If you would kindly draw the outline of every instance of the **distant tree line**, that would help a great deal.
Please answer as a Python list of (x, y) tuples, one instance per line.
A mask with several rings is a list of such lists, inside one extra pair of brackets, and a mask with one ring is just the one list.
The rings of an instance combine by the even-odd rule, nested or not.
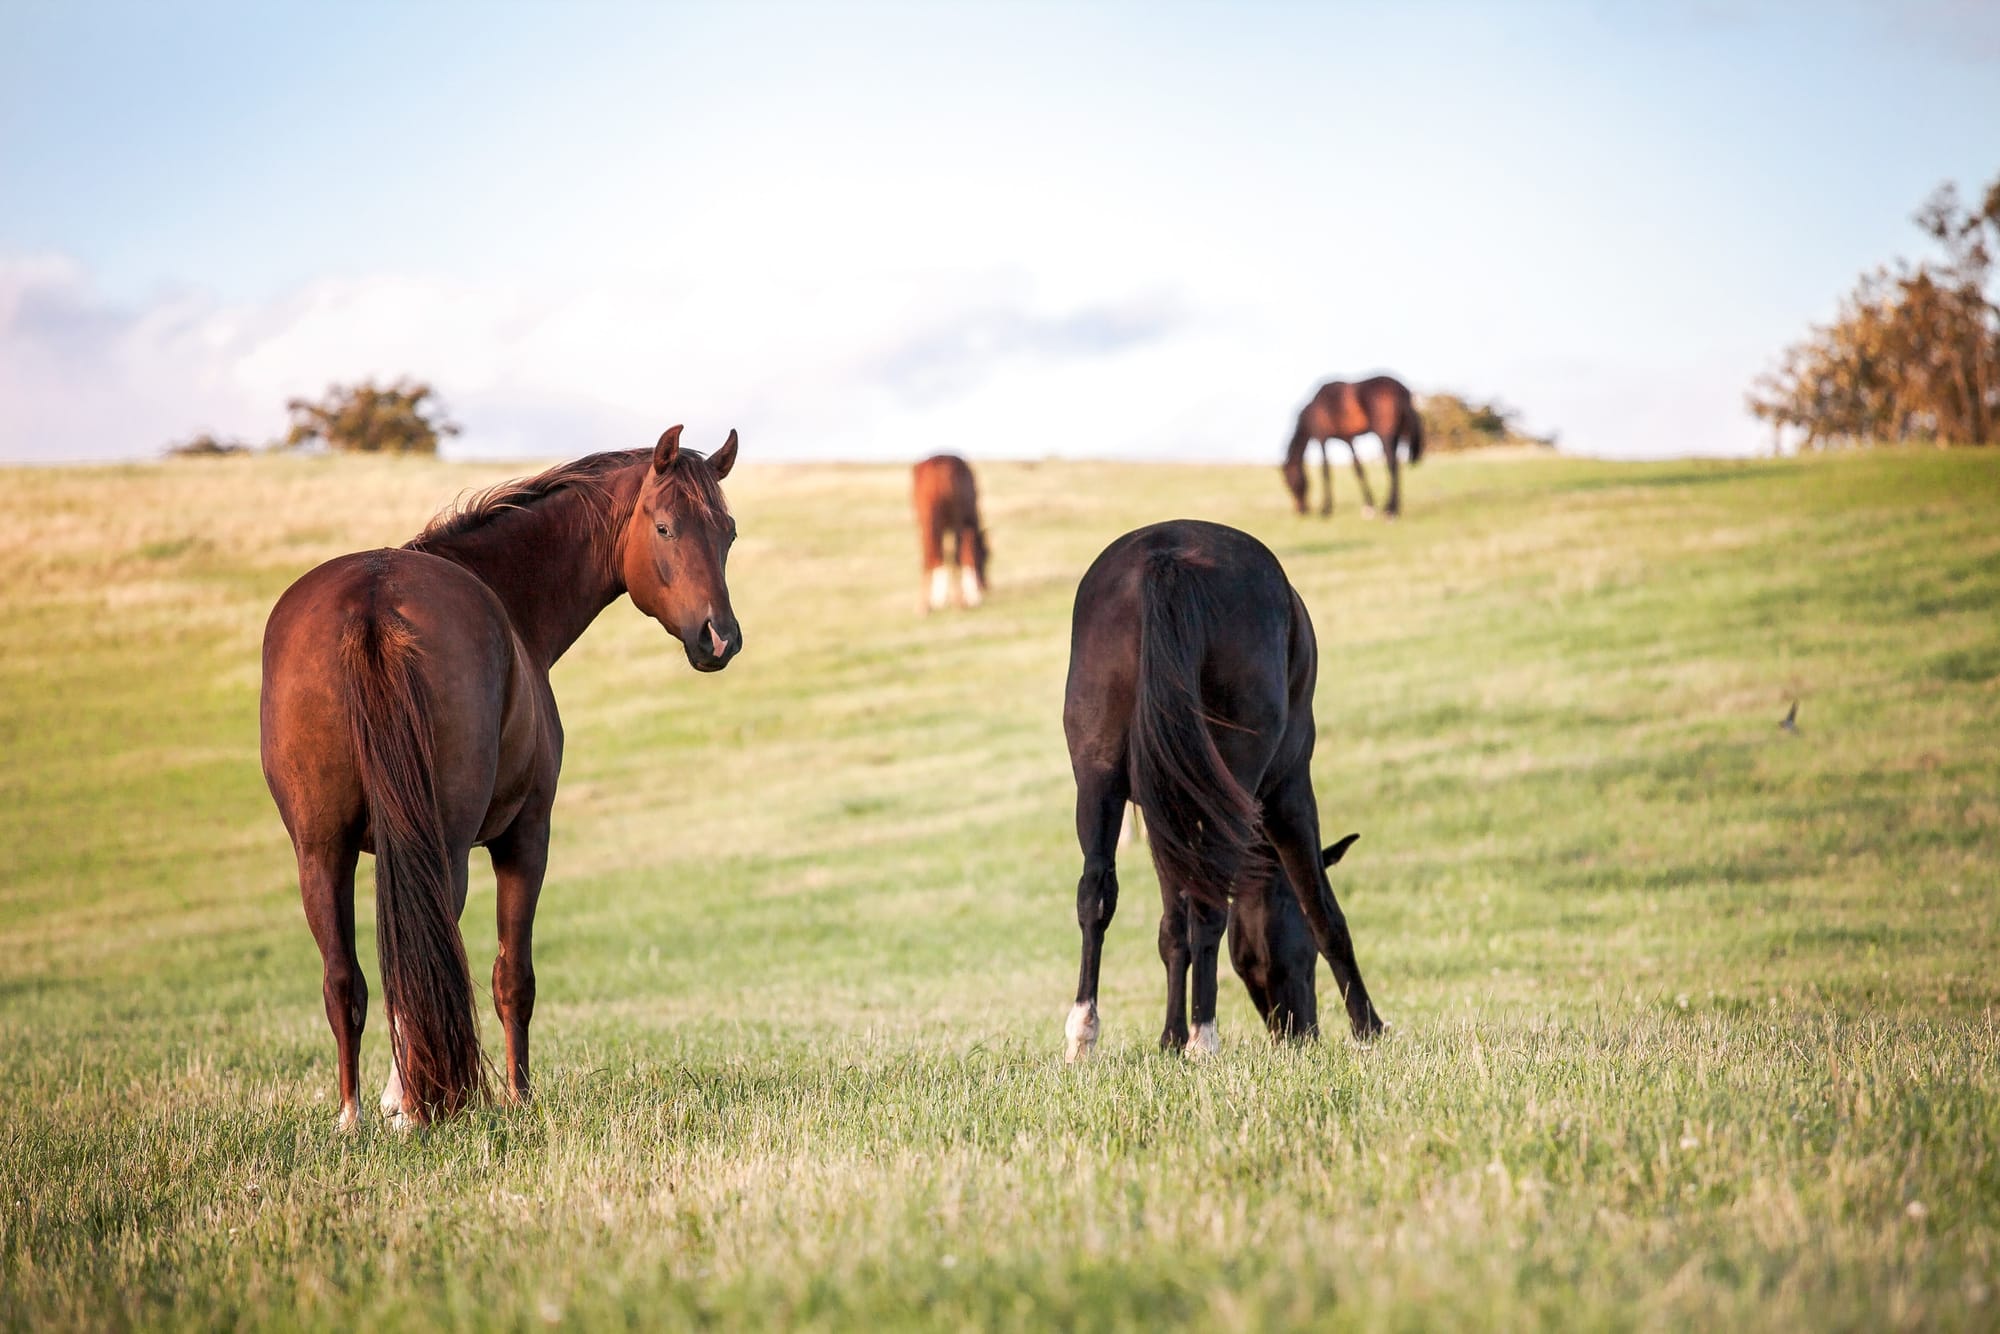
[(1530, 435), (1519, 426), (1518, 412), (1495, 401), (1476, 401), (1447, 392), (1421, 396), (1416, 404), (1423, 419), (1426, 451), (1449, 452), (1504, 445), (1530, 445), (1554, 447), (1556, 437)]
[(1993, 300), (1994, 260), (2000, 245), (2000, 178), (1994, 179), (1976, 210), (1963, 204), (1953, 184), (1941, 185), (1915, 215), (1915, 223), (1942, 249), (1943, 257), (1875, 269), (1843, 301), (1837, 318), (1786, 350), (1777, 368), (1759, 378), (1748, 397), (1749, 411), (1778, 428), (1799, 430), (1808, 449), (1884, 441), (1915, 441), (1983, 445), (2000, 441), (2000, 308)]
[[(436, 455), (441, 438), (457, 435), (461, 428), (446, 417), (432, 385), (404, 377), (385, 387), (368, 380), (354, 386), (332, 385), (320, 401), (296, 398), (286, 404), (291, 421), (285, 436), (263, 447), (269, 450), (319, 448), (340, 452)], [(252, 453), (253, 446), (239, 440), (224, 440), (205, 433), (168, 447), (168, 454), (183, 457)]]

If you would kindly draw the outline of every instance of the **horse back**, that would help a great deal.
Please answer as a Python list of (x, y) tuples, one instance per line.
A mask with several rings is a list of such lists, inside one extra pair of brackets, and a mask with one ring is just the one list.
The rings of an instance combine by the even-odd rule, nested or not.
[(365, 826), (366, 804), (352, 738), (348, 645), (354, 637), (392, 630), (425, 686), (440, 808), (450, 840), (465, 846), (497, 833), (496, 818), (518, 807), (560, 745), (546, 683), (527, 661), (502, 604), (490, 588), (463, 568), (437, 556), (397, 549), (357, 553), (327, 562), (304, 575), (281, 596), (266, 626), (260, 711), (262, 760), (268, 784), (294, 840), (332, 838)]
[(1295, 595), (1275, 556), (1257, 540), (1236, 529), (1204, 521), (1175, 520), (1138, 529), (1117, 540), (1098, 557), (1080, 583), (1073, 617), (1068, 722), (1076, 734), (1093, 730), (1088, 719), (1107, 704), (1127, 717), (1139, 660), (1141, 583), (1154, 561), (1171, 559), (1200, 591), (1206, 612), (1200, 629), (1200, 703), (1225, 754), (1265, 750), (1285, 732), (1293, 708), (1300, 641), (1294, 615)]
[(971, 469), (964, 459), (956, 455), (940, 454), (923, 460), (913, 467), (913, 491), (915, 508), (920, 522), (933, 524), (940, 532), (978, 525), (976, 483)]

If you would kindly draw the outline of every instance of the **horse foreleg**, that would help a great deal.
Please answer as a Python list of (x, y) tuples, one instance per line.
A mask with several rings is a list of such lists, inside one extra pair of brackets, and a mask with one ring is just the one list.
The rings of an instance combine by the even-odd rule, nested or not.
[(1216, 1020), (1219, 948), (1228, 922), (1228, 908), (1191, 902), (1187, 906), (1188, 959), (1192, 974), (1191, 1003), (1192, 1029), (1184, 1052), (1189, 1059), (1202, 1059), (1216, 1054), (1219, 1050)]
[(1371, 489), (1367, 480), (1364, 467), (1354, 441), (1351, 437), (1345, 442), (1347, 446), (1364, 504), (1364, 516), (1372, 518), (1376, 511)]
[(1076, 806), (1076, 827), (1085, 863), (1077, 888), (1077, 918), (1082, 940), (1077, 994), (1065, 1026), (1066, 1060), (1074, 1062), (1087, 1058), (1095, 1048), (1100, 1026), (1097, 999), (1103, 940), (1117, 906), (1116, 844), (1127, 794), (1127, 776), (1122, 768), (1079, 773)]
[(1318, 819), (1309, 776), (1302, 763), (1298, 773), (1286, 779), (1265, 803), (1266, 827), (1321, 956), (1327, 960), (1345, 1004), (1354, 1036), (1366, 1040), (1386, 1027), (1373, 1005), (1357, 964), (1348, 927), (1326, 876), (1319, 841)]
[(1187, 1016), (1187, 978), (1190, 961), (1189, 942), (1189, 915), (1186, 905), (1173, 890), (1162, 884), (1162, 911), (1158, 931), (1158, 950), (1166, 974), (1167, 990), (1166, 1012), (1159, 1044), (1162, 1051), (1185, 1051), (1190, 1035)]
[(496, 907), (498, 946), (493, 972), (493, 999), (505, 1034), (507, 1087), (512, 1101), (525, 1103), (530, 1093), (529, 1028), (535, 1003), (536, 985), (532, 954), (533, 921), (545, 874), (549, 833), (548, 811), (538, 809), (523, 812), (506, 832), (488, 846), (496, 878)]
[(1330, 518), (1334, 511), (1334, 492), (1330, 459), (1330, 440), (1322, 439), (1320, 443), (1322, 458), (1323, 501), (1321, 509), (1321, 516)]
[(337, 1048), (337, 1078), (340, 1106), (337, 1125), (343, 1131), (356, 1129), (360, 1122), (358, 1094), (360, 1042), (366, 1019), (368, 991), (355, 949), (354, 880), (359, 849), (343, 844), (328, 844), (297, 847), (298, 871), (304, 912), (323, 960), (323, 1000)]

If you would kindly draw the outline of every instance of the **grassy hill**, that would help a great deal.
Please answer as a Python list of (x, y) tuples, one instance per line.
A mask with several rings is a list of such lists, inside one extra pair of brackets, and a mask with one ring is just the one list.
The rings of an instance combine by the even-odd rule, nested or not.
[[(1992, 1326), (2000, 1303), (2000, 456), (1952, 452), (1646, 467), (1548, 459), (1439, 458), (1414, 472), (1404, 523), (1363, 523), (1347, 477), (1334, 523), (1292, 517), (1274, 469), (995, 464), (981, 471), (995, 551), (993, 600), (977, 613), (923, 618), (903, 469), (754, 466), (754, 441), (729, 490), (743, 530), (730, 574), (747, 648), (727, 673), (700, 678), (658, 628), (619, 603), (556, 669), (569, 752), (538, 936), (537, 1103), (477, 1112), (422, 1139), (334, 1132), (333, 1048), (285, 840), (256, 764), (257, 641), (279, 590), (329, 555), (407, 538), (452, 495), (515, 470), (399, 460), (255, 459), (5, 473), (0, 527), (0, 1326), (522, 1328), (553, 1324), (1203, 1326)], [(1129, 853), (1105, 967), (1103, 1059), (1072, 1071), (1059, 1058), (1077, 951), (1070, 785), (1059, 720), (1071, 592), (1089, 558), (1126, 528), (1177, 515), (1242, 525), (1276, 550), (1313, 611), (1322, 649), (1316, 777), (1327, 831), (1364, 835), (1335, 876), (1389, 1039), (1272, 1050), (1234, 978), (1224, 979), (1222, 1059), (1199, 1068), (1154, 1052), (1163, 1001), (1151, 867)], [(476, 980), (491, 967), (491, 881), (477, 853), (466, 930)], [(377, 988), (363, 1075), (387, 1075)], [(375, 977), (364, 863), (363, 963)]]

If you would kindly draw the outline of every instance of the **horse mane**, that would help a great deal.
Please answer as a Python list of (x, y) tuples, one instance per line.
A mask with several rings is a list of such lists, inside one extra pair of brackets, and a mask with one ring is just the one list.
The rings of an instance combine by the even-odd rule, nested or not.
[(455, 503), (432, 518), (418, 536), (405, 544), (406, 549), (425, 552), (488, 527), (504, 515), (529, 508), (559, 492), (571, 489), (602, 497), (607, 496), (606, 474), (636, 462), (643, 451), (626, 450), (597, 453), (552, 467), (534, 476), (507, 480), (484, 489), (462, 495)]
[[(513, 479), (463, 495), (453, 505), (436, 515), (404, 549), (439, 554), (439, 549), (488, 528), (507, 515), (531, 509), (551, 497), (566, 492), (579, 493), (602, 503), (609, 500), (612, 474), (647, 461), (653, 452), (647, 449), (599, 452), (548, 469), (531, 477)], [(667, 485), (687, 510), (710, 522), (728, 516), (727, 502), (711, 467), (674, 466), (666, 474)], [(612, 512), (610, 504), (598, 503), (593, 516), (612, 534), (625, 516)], [(706, 455), (683, 449), (680, 461), (706, 461)]]

